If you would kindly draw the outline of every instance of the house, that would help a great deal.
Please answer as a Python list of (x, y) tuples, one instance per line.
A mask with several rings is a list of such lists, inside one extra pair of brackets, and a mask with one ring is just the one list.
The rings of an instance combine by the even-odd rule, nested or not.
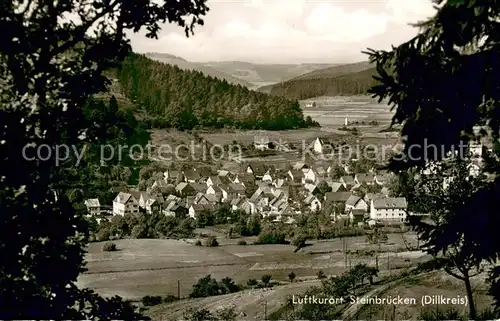
[(186, 217), (188, 213), (188, 209), (180, 205), (175, 201), (171, 201), (162, 211), (164, 215), (169, 216), (173, 216), (177, 218), (184, 218)]
[(357, 224), (363, 222), (364, 222), (365, 218), (367, 214), (367, 211), (359, 209), (351, 209), (348, 214), (349, 217), (349, 221), (353, 224)]
[(270, 141), (268, 136), (263, 136), (257, 135), (259, 136), (254, 136), (254, 148), (258, 150), (265, 150), (269, 149)]
[(311, 193), (304, 201), (304, 203), (308, 206), (310, 211), (313, 212), (315, 212), (321, 210), (321, 202), (317, 197), (312, 194)]
[(468, 147), (468, 150), (471, 156), (471, 158), (482, 158), (483, 156), (484, 148), (482, 144), (478, 144), (470, 143)]
[(149, 198), (146, 202), (146, 206), (145, 206), (147, 214), (159, 213), (161, 210), (161, 205), (158, 200), (157, 200), (153, 198)]
[(91, 215), (100, 215), (101, 213), (101, 207), (99, 199), (95, 198), (91, 199), (87, 199), (84, 203), (87, 208), (88, 214)]
[(364, 199), (367, 204), (371, 204), (371, 201), (380, 198), (384, 198), (387, 196), (381, 193), (366, 193), (364, 197)]
[(206, 191), (207, 196), (208, 195), (214, 195), (216, 198), (220, 199), (225, 198), (223, 199), (227, 199), (227, 194), (225, 195), (223, 195), (223, 193), (222, 189), (218, 186), (210, 185)]
[(263, 176), (261, 180), (264, 182), (267, 182), (272, 183), (273, 181), (273, 175), (272, 175), (270, 170), (268, 170)]
[(316, 172), (312, 169), (310, 169), (305, 172), (304, 171), (304, 176), (302, 179), (302, 183), (304, 184), (307, 182), (311, 183), (315, 183), (316, 182), (318, 178)]
[(262, 178), (263, 176), (267, 171), (268, 170), (264, 164), (256, 163), (252, 163), (248, 165), (246, 169), (246, 173), (252, 174), (256, 177), (258, 178)]
[(228, 189), (227, 187), (228, 196), (230, 197), (241, 196), (245, 196), (246, 189), (244, 185), (240, 184), (235, 184), (234, 183), (227, 185)]
[(345, 209), (346, 213), (349, 213), (350, 211), (355, 210), (364, 211), (364, 213), (367, 213), (368, 209), (368, 204), (360, 197), (353, 195), (352, 195), (347, 199)]
[(298, 183), (301, 183), (305, 177), (305, 175), (303, 171), (301, 170), (297, 170), (293, 169), (293, 170), (288, 171), (287, 176), (290, 181)]
[(375, 177), (373, 174), (367, 173), (356, 173), (354, 179), (355, 184), (360, 185), (371, 185), (375, 184)]
[(382, 222), (403, 222), (406, 220), (407, 212), (407, 203), (406, 198), (402, 197), (392, 198), (387, 197), (385, 198), (381, 198), (375, 199), (371, 201), (370, 212), (370, 218), (377, 221)]
[(351, 192), (327, 192), (324, 197), (325, 205), (328, 205), (332, 203), (341, 203), (345, 204), (349, 198), (352, 194)]
[(231, 208), (233, 211), (240, 210), (244, 211), (248, 214), (252, 214), (256, 213), (256, 209), (254, 204), (250, 202), (244, 197), (237, 197), (239, 198), (234, 198), (231, 202)]
[(293, 169), (296, 170), (301, 170), (309, 168), (310, 167), (303, 162), (296, 162), (298, 163), (294, 164)]
[(136, 194), (137, 196), (138, 194), (139, 206), (139, 207), (145, 209), (146, 207), (146, 203), (149, 198), (150, 200), (150, 196), (147, 192), (141, 191)]
[(339, 181), (343, 185), (345, 189), (349, 190), (353, 189), (351, 188), (356, 185), (356, 183), (353, 177), (351, 176), (342, 176)]
[(192, 204), (189, 209), (188, 214), (190, 218), (196, 219), (196, 217), (202, 213), (207, 212), (211, 212), (215, 210), (215, 208), (213, 205), (209, 204)]
[(164, 172), (164, 180), (168, 182), (169, 183), (174, 183), (177, 179), (180, 173), (180, 172), (176, 170), (172, 170), (168, 169), (168, 170)]
[(193, 195), (197, 194), (196, 193), (196, 191), (189, 183), (181, 182), (175, 188), (177, 193), (182, 197)]
[(203, 183), (190, 183), (190, 184), (197, 194), (198, 193), (205, 193), (208, 187), (207, 184)]
[(327, 180), (327, 183), (330, 187), (332, 189), (331, 192), (346, 192), (348, 191), (344, 186), (342, 183), (334, 182), (328, 182)]
[(183, 174), (184, 181), (190, 183), (195, 183), (199, 181), (201, 177), (199, 173), (196, 170), (192, 169), (186, 169), (188, 170), (184, 170), (182, 174)]
[(157, 180), (151, 185), (151, 189), (156, 188), (166, 188), (168, 185), (167, 181), (166, 181), (163, 179), (159, 179)]
[(220, 176), (211, 176), (207, 178), (206, 185), (209, 186), (215, 185), (216, 186), (221, 185), (223, 184), (221, 179)]
[[(232, 183), (239, 184), (246, 186), (250, 185), (255, 184), (255, 176), (252, 174), (248, 173), (244, 173), (242, 174), (237, 174), (235, 178)], [(226, 185), (231, 183), (232, 182), (228, 182), (223, 184), (227, 184)]]
[(312, 149), (315, 153), (322, 154), (325, 152), (325, 149), (328, 144), (328, 143), (323, 140), (324, 139), (318, 137), (313, 141), (311, 145)]
[(113, 201), (113, 215), (119, 215), (123, 216), (127, 214), (139, 214), (139, 206), (138, 201), (132, 194), (128, 193), (120, 192)]
[(219, 199), (218, 199), (216, 195), (211, 194), (211, 195), (199, 193), (199, 194), (196, 195), (194, 204), (214, 204), (219, 202), (221, 200)]

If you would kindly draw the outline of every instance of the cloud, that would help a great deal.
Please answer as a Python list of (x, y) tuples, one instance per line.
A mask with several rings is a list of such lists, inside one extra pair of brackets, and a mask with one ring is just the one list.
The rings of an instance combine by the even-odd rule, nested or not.
[(193, 61), (222, 60), (240, 60), (270, 62), (354, 62), (367, 58), (359, 52), (367, 47), (386, 49), (392, 44), (398, 44), (415, 35), (417, 30), (406, 25), (432, 15), (432, 4), (421, 0), (391, 0), (369, 3), (365, 2), (288, 0), (249, 0), (237, 2), (233, 0), (224, 2), (209, 1), (210, 12), (205, 18), (205, 25), (196, 29), (195, 36), (185, 39), (181, 29), (167, 25), (158, 41), (141, 39), (138, 35), (132, 37), (133, 49), (142, 52), (151, 51), (171, 53)]
[(344, 8), (327, 3), (321, 3), (315, 7), (305, 21), (306, 28), (312, 36), (318, 36), (323, 40), (329, 39), (332, 41), (349, 43), (362, 41), (372, 36), (385, 32), (390, 18), (386, 13), (379, 14), (371, 13), (364, 9), (360, 9), (353, 12), (347, 12)]

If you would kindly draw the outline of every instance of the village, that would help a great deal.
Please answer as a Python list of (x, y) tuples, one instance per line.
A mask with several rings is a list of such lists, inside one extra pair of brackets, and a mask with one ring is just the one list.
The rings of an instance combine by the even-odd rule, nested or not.
[[(180, 169), (169, 169), (162, 173), (156, 173), (158, 178), (144, 190), (133, 188), (123, 188), (119, 190), (112, 204), (100, 204), (98, 197), (84, 201), (89, 213), (99, 221), (106, 220), (115, 215), (123, 216), (127, 214), (158, 213), (179, 218), (189, 217), (195, 220), (204, 213), (213, 212), (222, 206), (230, 207), (233, 211), (240, 210), (252, 215), (257, 214), (270, 221), (293, 224), (299, 215), (322, 211), (329, 214), (333, 222), (342, 220), (356, 226), (403, 225), (408, 215), (423, 213), (409, 213), (407, 201), (404, 197), (395, 197), (390, 185), (397, 179), (395, 175), (381, 168), (374, 162), (358, 166), (352, 165), (364, 160), (356, 156), (343, 162), (325, 161), (310, 162), (298, 161), (289, 165), (274, 166), (263, 161), (242, 163), (238, 171), (216, 170), (205, 167), (196, 167)], [(480, 143), (469, 147), (475, 158), (470, 168), (472, 174), (478, 171), (484, 147)], [(317, 138), (310, 143), (310, 150), (315, 154), (320, 155), (327, 150), (327, 144), (321, 138)], [(254, 147), (258, 150), (267, 150), (270, 144), (268, 137), (256, 136), (254, 140)]]

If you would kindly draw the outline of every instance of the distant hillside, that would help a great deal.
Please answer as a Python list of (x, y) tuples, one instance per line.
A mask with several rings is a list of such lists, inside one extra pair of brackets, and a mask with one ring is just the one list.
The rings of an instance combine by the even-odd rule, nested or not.
[(206, 76), (199, 71), (183, 70), (178, 67), (152, 60), (143, 55), (131, 54), (124, 61), (116, 73), (123, 93), (136, 105), (142, 107), (142, 111), (147, 115), (153, 126), (160, 127), (173, 127), (181, 129), (190, 129), (198, 126), (205, 127), (222, 127), (226, 126), (247, 129), (267, 129), (274, 130), (298, 128), (314, 125), (309, 117), (307, 122), (303, 117), (302, 111), (298, 102), (281, 97), (266, 95), (239, 85), (231, 85), (226, 81)]
[(243, 79), (238, 78), (206, 65), (200, 64), (202, 63), (191, 62), (179, 57), (173, 55), (160, 53), (146, 53), (145, 55), (149, 58), (158, 61), (172, 65), (176, 65), (180, 68), (184, 70), (192, 70), (199, 71), (208, 76), (214, 77), (218, 78), (222, 80), (226, 80), (228, 83), (245, 86), (250, 88), (256, 86)]
[(209, 66), (220, 71), (256, 85), (260, 84), (262, 85), (272, 83), (276, 83), (288, 80), (303, 74), (316, 70), (333, 66), (333, 64), (259, 64), (237, 61), (225, 61), (221, 62), (212, 62), (204, 63), (205, 66)]
[(367, 62), (358, 63), (331, 67), (311, 72), (284, 82), (259, 88), (258, 91), (272, 95), (283, 96), (289, 99), (296, 99), (301, 100), (321, 96), (350, 95), (366, 94), (369, 88), (377, 82), (372, 78), (376, 73), (376, 69)]
[(352, 73), (356, 73), (375, 67), (368, 62), (369, 61), (360, 62), (356, 63), (339, 65), (316, 70), (303, 74), (290, 80), (308, 79), (329, 78), (345, 75)]
[(202, 72), (206, 75), (223, 79), (230, 83), (245, 86), (251, 89), (256, 89), (264, 85), (272, 84), (288, 80), (303, 74), (316, 70), (334, 66), (334, 64), (317, 64), (313, 63), (301, 64), (258, 64), (241, 61), (225, 61), (195, 62), (189, 61), (180, 57), (164, 53), (146, 53), (146, 56), (151, 59), (178, 66), (182, 69), (189, 70), (194, 70)]

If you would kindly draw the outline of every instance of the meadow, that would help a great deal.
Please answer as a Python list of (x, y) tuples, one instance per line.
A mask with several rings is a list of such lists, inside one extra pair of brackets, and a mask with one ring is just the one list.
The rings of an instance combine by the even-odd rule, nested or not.
[[(80, 276), (78, 284), (94, 289), (104, 295), (119, 295), (129, 299), (137, 300), (146, 295), (177, 295), (177, 287), (179, 283), (181, 296), (187, 296), (198, 279), (208, 274), (218, 279), (231, 276), (237, 283), (245, 284), (249, 278), (260, 279), (263, 275), (269, 274), (277, 281), (287, 281), (289, 273), (293, 271), (299, 278), (314, 278), (320, 270), (329, 275), (338, 275), (351, 265), (359, 263), (375, 264), (375, 256), (349, 255), (347, 262), (341, 250), (343, 245), (340, 239), (326, 240), (315, 242), (294, 254), (295, 247), (290, 245), (236, 245), (237, 239), (226, 240), (220, 237), (221, 246), (217, 247), (203, 247), (192, 245), (189, 241), (179, 240), (129, 239), (114, 241), (120, 251), (112, 252), (102, 252), (103, 243), (91, 243), (88, 248), (88, 253), (86, 258), (88, 271)], [(404, 256), (405, 247), (400, 236), (390, 236), (396, 243), (384, 244), (380, 250), (385, 252), (396, 251), (381, 254), (380, 262), (389, 260), (391, 268), (402, 267), (418, 261), (423, 255)], [(350, 250), (355, 245), (358, 249), (369, 248), (362, 237), (346, 238)]]

